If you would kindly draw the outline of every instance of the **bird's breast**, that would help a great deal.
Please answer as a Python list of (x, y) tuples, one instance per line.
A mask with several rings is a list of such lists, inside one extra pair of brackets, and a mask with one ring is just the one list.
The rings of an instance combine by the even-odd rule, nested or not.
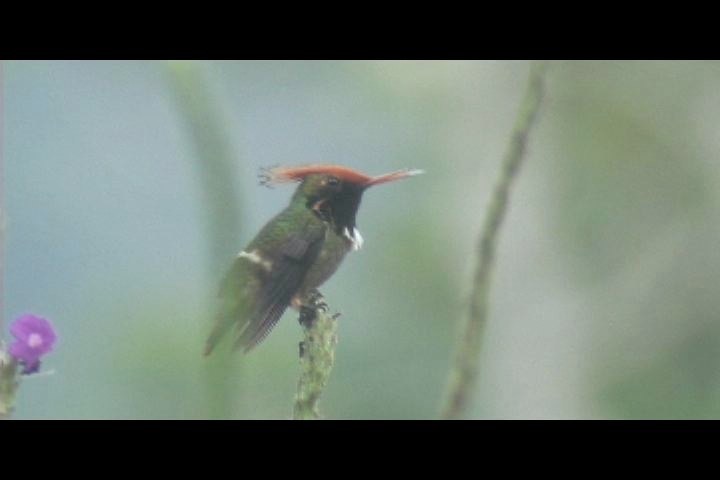
[(318, 287), (326, 281), (335, 273), (342, 262), (346, 254), (353, 249), (352, 244), (345, 238), (338, 235), (329, 229), (325, 241), (316, 261), (310, 268), (303, 283), (303, 292), (308, 292), (313, 289)]

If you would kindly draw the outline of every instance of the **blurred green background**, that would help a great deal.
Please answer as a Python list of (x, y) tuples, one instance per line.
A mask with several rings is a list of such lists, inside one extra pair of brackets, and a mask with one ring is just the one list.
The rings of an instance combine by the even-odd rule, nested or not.
[[(4, 62), (4, 180), (7, 227), (4, 315), (7, 323), (22, 312), (50, 317), (60, 333), (59, 345), (42, 366), (54, 374), (24, 378), (14, 418), (109, 418), (114, 419), (289, 418), (298, 373), (297, 344), (302, 335), (294, 313), (287, 313), (266, 342), (246, 357), (223, 350), (205, 360), (200, 353), (211, 321), (217, 285), (233, 257), (289, 199), (294, 187), (261, 188), (256, 178), (260, 166), (335, 162), (375, 174), (406, 167), (426, 169), (424, 176), (367, 192), (357, 218), (365, 248), (351, 255), (322, 290), (333, 309), (341, 311), (336, 365), (319, 407), (327, 419), (430, 418), (437, 416), (475, 261), (474, 246), (530, 69), (528, 62), (394, 62), (390, 61), (304, 62), (31, 62)], [(547, 92), (500, 238), (489, 317), (471, 418), (720, 418), (720, 62), (555, 62), (548, 74)]]

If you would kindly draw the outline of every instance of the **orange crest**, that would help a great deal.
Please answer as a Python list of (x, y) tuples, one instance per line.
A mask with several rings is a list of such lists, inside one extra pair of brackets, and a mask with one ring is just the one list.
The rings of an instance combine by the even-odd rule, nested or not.
[(413, 170), (405, 169), (373, 177), (369, 176), (358, 171), (347, 167), (336, 165), (313, 164), (304, 166), (290, 167), (275, 167), (267, 169), (263, 169), (261, 173), (261, 184), (268, 185), (302, 181), (306, 176), (314, 174), (324, 174), (334, 176), (342, 181), (364, 186), (369, 186), (398, 180), (423, 173), (423, 170)]

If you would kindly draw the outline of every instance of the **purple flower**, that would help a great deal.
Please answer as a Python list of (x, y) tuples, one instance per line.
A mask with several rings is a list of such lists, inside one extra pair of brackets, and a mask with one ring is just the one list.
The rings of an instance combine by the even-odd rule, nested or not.
[(43, 318), (35, 316), (31, 314), (27, 314), (17, 318), (11, 325), (10, 330), (15, 339), (9, 348), (10, 355), (23, 365), (23, 369), (22, 374), (26, 375), (37, 372), (40, 366), (40, 360), (42, 356), (52, 351), (56, 338), (56, 334), (50, 322)]

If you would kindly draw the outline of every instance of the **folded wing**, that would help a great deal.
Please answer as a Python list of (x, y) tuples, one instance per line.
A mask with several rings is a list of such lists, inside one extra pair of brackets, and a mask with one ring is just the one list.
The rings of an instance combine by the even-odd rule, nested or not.
[[(236, 324), (238, 334), (234, 348), (242, 348), (244, 352), (248, 352), (266, 338), (289, 305), (292, 298), (299, 290), (306, 274), (316, 260), (324, 242), (326, 227), (321, 223), (310, 219), (307, 224), (290, 228), (281, 221), (269, 224), (245, 250), (253, 253), (238, 257), (222, 283), (220, 293), (221, 306), (216, 319), (215, 326), (206, 343), (205, 355), (209, 354), (229, 329)], [(262, 239), (266, 241), (267, 245), (262, 245)]]

